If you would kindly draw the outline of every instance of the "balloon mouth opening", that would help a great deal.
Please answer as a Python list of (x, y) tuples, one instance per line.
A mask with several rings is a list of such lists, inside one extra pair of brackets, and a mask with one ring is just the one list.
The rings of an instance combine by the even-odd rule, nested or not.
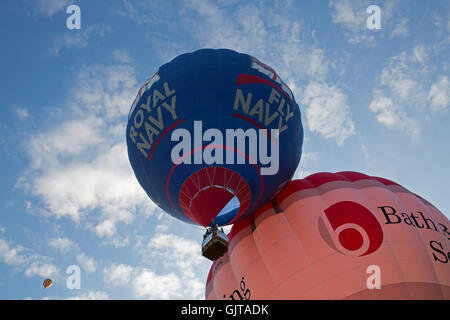
[(243, 178), (235, 172), (229, 169), (221, 167), (209, 167), (200, 170), (191, 175), (184, 183), (180, 189), (179, 198), (179, 205), (188, 218), (192, 221), (205, 227), (211, 226), (215, 223), (220, 226), (232, 223), (242, 215), (248, 207), (251, 199), (251, 194), (249, 186)]
[(225, 187), (221, 186), (212, 186), (216, 188), (226, 189), (232, 196), (231, 198), (220, 211), (217, 215), (216, 218), (208, 225), (211, 226), (215, 224), (213, 223), (217, 223), (219, 225), (223, 225), (227, 223), (233, 219), (237, 214), (239, 211), (241, 206), (240, 202), (238, 198), (233, 191)]
[(234, 218), (239, 211), (240, 207), (240, 201), (231, 189), (218, 185), (213, 185), (200, 189), (193, 197), (189, 207), (192, 214), (196, 216), (205, 214), (206, 213), (212, 217), (214, 216), (213, 220), (207, 226), (212, 226), (215, 222), (219, 225), (225, 224)]

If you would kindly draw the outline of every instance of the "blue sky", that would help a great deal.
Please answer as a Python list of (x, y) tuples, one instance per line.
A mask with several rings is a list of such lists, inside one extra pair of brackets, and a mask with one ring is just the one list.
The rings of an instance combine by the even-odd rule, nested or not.
[[(112, 1), (11, 0), (0, 2), (1, 63), (0, 154), (2, 178), (0, 182), (0, 299), (203, 299), (205, 279), (210, 265), (200, 254), (201, 229), (184, 224), (165, 214), (148, 199), (134, 177), (126, 152), (125, 131), (128, 111), (140, 85), (157, 70), (158, 66), (185, 52), (207, 47), (232, 49), (250, 54), (274, 68), (292, 90), (301, 108), (306, 137), (297, 178), (319, 171), (353, 170), (394, 180), (430, 201), (449, 217), (450, 209), (450, 149), (450, 3), (444, 0), (422, 1), (392, 0), (278, 1), (201, 0), (167, 1), (116, 0)], [(81, 8), (81, 30), (68, 30), (66, 7), (75, 3)], [(381, 10), (381, 30), (367, 29), (368, 5), (378, 5)], [(81, 272), (81, 289), (71, 289), (66, 286), (69, 265), (79, 265)], [(55, 281), (49, 290), (41, 286), (46, 276)]]

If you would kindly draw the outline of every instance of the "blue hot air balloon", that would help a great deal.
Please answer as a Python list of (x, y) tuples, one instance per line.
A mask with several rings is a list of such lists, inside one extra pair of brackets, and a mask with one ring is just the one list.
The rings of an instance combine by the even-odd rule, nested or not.
[(150, 198), (165, 211), (174, 217), (187, 222), (206, 226), (231, 224), (252, 213), (268, 201), (290, 181), (300, 161), (303, 138), (300, 110), (291, 91), (273, 69), (251, 56), (226, 49), (204, 49), (184, 54), (163, 65), (140, 89), (129, 113), (126, 137), (129, 159), (137, 179)]

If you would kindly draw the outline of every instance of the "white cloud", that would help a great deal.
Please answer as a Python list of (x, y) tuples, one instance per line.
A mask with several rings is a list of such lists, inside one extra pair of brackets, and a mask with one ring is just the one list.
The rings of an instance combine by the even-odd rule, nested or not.
[(378, 113), (377, 118), (378, 121), (383, 124), (390, 128), (394, 128), (395, 124), (400, 123), (400, 117), (395, 110), (396, 108), (391, 99), (383, 96), (381, 94), (374, 98), (369, 107), (371, 111)]
[(194, 266), (204, 263), (204, 259), (200, 254), (200, 244), (173, 234), (164, 234), (158, 233), (148, 242), (148, 248), (151, 249), (151, 254), (155, 256), (164, 256), (164, 262), (169, 265), (173, 264), (178, 268), (183, 271), (184, 274), (188, 276), (194, 276)]
[(80, 115), (87, 112), (98, 115), (110, 124), (116, 124), (113, 120), (118, 120), (128, 113), (131, 103), (135, 97), (138, 89), (138, 84), (135, 75), (135, 71), (131, 66), (119, 64), (110, 66), (98, 65), (92, 65), (83, 69), (78, 75), (76, 85), (69, 95), (74, 98), (71, 107), (79, 112)]
[(430, 107), (431, 111), (435, 113), (442, 112), (446, 112), (450, 105), (450, 82), (448, 76), (443, 76), (433, 84), (430, 89), (428, 95), (430, 102)]
[(47, 17), (50, 18), (58, 12), (63, 9), (67, 8), (69, 4), (73, 2), (72, 0), (36, 0), (32, 1), (35, 7), (36, 13)]
[(294, 174), (293, 180), (298, 179), (303, 179), (308, 176), (314, 173), (315, 164), (319, 161), (320, 157), (319, 153), (315, 152), (302, 152), (302, 157), (298, 167), (297, 168)]
[(332, 14), (332, 18), (334, 23), (338, 23), (346, 25), (350, 29), (357, 29), (357, 25), (362, 23), (365, 19), (364, 9), (366, 8), (364, 4), (360, 1), (361, 5), (354, 5), (358, 2), (347, 0), (342, 0), (338, 1), (331, 1), (329, 6), (333, 9)]
[(104, 269), (104, 281), (116, 285), (126, 285), (130, 283), (133, 270), (133, 267), (129, 265), (121, 264), (113, 264), (109, 267)]
[[(169, 30), (175, 32), (182, 32), (184, 37), (194, 39), (185, 45), (183, 43), (173, 44), (169, 47), (155, 39), (154, 44), (161, 59), (166, 61), (186, 50), (184, 46), (192, 50), (192, 41), (196, 47), (228, 48), (241, 52), (249, 53), (275, 69), (286, 83), (303, 79), (310, 79), (323, 80), (327, 73), (329, 65), (324, 52), (314, 41), (314, 31), (309, 29), (309, 25), (303, 25), (298, 16), (292, 16), (292, 2), (275, 3), (269, 7), (263, 2), (253, 3), (242, 1), (231, 6), (224, 3), (217, 3), (205, 0), (185, 1), (183, 8), (179, 10), (179, 19), (176, 25), (168, 25)], [(161, 13), (176, 10), (167, 2), (156, 7), (150, 2), (136, 2), (126, 1), (122, 13), (140, 24), (144, 23), (154, 27), (166, 22), (160, 20)]]
[(30, 277), (34, 275), (37, 275), (43, 277), (51, 277), (57, 274), (58, 273), (58, 269), (55, 265), (48, 263), (47, 263), (40, 261), (33, 261), (25, 270), (25, 276)]
[[(30, 190), (31, 194), (40, 198), (45, 206), (47, 215), (52, 215), (58, 218), (67, 216), (77, 223), (84, 221), (86, 227), (115, 246), (128, 244), (127, 239), (116, 239), (118, 224), (131, 224), (134, 219), (133, 213), (143, 212), (148, 215), (156, 208), (138, 184), (128, 160), (126, 146), (123, 140), (125, 129), (126, 117), (137, 90), (137, 84), (132, 67), (123, 65), (109, 66), (94, 65), (83, 69), (80, 73), (73, 89), (69, 93), (70, 98), (64, 107), (66, 110), (65, 117), (58, 121), (54, 121), (55, 125), (39, 133), (31, 133), (29, 142), (26, 146), (30, 161), (29, 171), (16, 184), (23, 187), (25, 191)], [(92, 212), (100, 213), (93, 216)]]
[(84, 272), (91, 273), (95, 272), (97, 263), (94, 258), (90, 257), (83, 253), (81, 253), (77, 255), (77, 261), (81, 266)]
[(21, 246), (17, 246), (13, 248), (9, 246), (9, 245), (4, 239), (0, 239), (0, 260), (7, 264), (12, 265), (21, 265), (26, 263), (28, 259), (24, 255), (20, 254), (26, 249)]
[(369, 107), (370, 111), (377, 113), (377, 118), (378, 122), (382, 124), (391, 129), (395, 129), (404, 130), (408, 132), (413, 139), (417, 139), (420, 134), (421, 130), (420, 125), (418, 121), (408, 116), (406, 112), (402, 106), (394, 103), (389, 97), (384, 96), (381, 92), (374, 93), (374, 97)]
[(437, 11), (432, 14), (433, 23), (437, 30), (436, 30), (439, 35), (442, 35), (442, 33), (447, 33), (447, 42), (450, 38), (450, 7), (448, 7), (445, 13), (445, 10), (441, 10)]
[(312, 36), (299, 20), (285, 19), (289, 11), (289, 4), (285, 4), (284, 8), (270, 9), (266, 8), (262, 5), (248, 4), (237, 6), (230, 18), (218, 7), (214, 6), (209, 2), (197, 1), (194, 6), (201, 16), (207, 19), (209, 27), (205, 29), (203, 24), (196, 24), (198, 38), (205, 46), (216, 47), (229, 47), (241, 52), (247, 52), (254, 55), (259, 59), (275, 68), (286, 83), (290, 79), (315, 79), (322, 80), (326, 75), (328, 68), (328, 63), (325, 58), (323, 50), (309, 42)]
[(373, 98), (368, 108), (377, 115), (377, 121), (390, 129), (394, 129), (406, 132), (410, 135), (413, 140), (417, 140), (422, 130), (421, 119), (423, 119), (428, 109), (426, 106), (430, 105), (429, 109), (433, 113), (445, 111), (448, 107), (449, 103), (449, 84), (447, 76), (440, 76), (436, 82), (427, 89), (427, 83), (434, 73), (441, 71), (434, 61), (440, 61), (436, 58), (442, 50), (442, 44), (428, 45), (421, 43), (417, 43), (412, 49), (410, 53), (404, 51), (397, 55), (389, 58), (385, 66), (377, 78), (376, 86), (373, 91)]
[(360, 147), (361, 152), (363, 155), (366, 161), (366, 162), (370, 162), (372, 158), (371, 157), (369, 152), (369, 148), (365, 144), (361, 144), (361, 149)]
[(132, 63), (132, 59), (128, 51), (124, 50), (117, 49), (112, 52), (112, 56), (116, 61), (120, 63), (127, 64)]
[(93, 291), (91, 290), (84, 293), (80, 294), (79, 295), (67, 298), (66, 300), (105, 300), (109, 299), (109, 295), (106, 292), (102, 291)]
[(128, 163), (127, 153), (125, 144), (121, 143), (113, 146), (103, 154), (98, 155), (92, 162), (70, 163), (47, 170), (44, 175), (37, 177), (34, 181), (33, 193), (44, 198), (47, 206), (55, 216), (70, 216), (73, 220), (78, 221), (91, 210), (95, 208), (101, 208), (103, 214), (102, 219), (94, 229), (100, 237), (110, 237), (115, 234), (117, 222), (130, 223), (133, 219), (132, 211), (136, 205), (148, 202), (145, 194), (141, 190)]
[(409, 34), (408, 23), (408, 19), (406, 18), (401, 18), (397, 25), (394, 28), (391, 34), (392, 39), (393, 38), (403, 36), (405, 36)]
[(39, 168), (44, 164), (57, 165), (59, 160), (69, 156), (74, 156), (78, 155), (90, 147), (100, 144), (102, 141), (102, 129), (105, 129), (103, 120), (95, 116), (88, 116), (82, 119), (76, 119), (63, 122), (59, 125), (44, 132), (32, 136), (28, 146), (33, 168)]
[(342, 146), (345, 140), (350, 136), (355, 134), (355, 126), (350, 113), (350, 109), (347, 103), (347, 96), (340, 91), (336, 86), (329, 86), (325, 83), (311, 82), (306, 88), (303, 95), (303, 99), (301, 103), (306, 106), (306, 120), (308, 128), (312, 132), (317, 133), (328, 139), (334, 139), (339, 146)]
[(18, 119), (24, 120), (28, 118), (29, 117), (29, 113), (27, 109), (25, 108), (20, 107), (16, 107), (15, 109), (16, 115), (20, 118)]
[(428, 60), (431, 48), (430, 47), (423, 44), (419, 44), (414, 47), (412, 55), (412, 60), (420, 64), (424, 64)]
[(116, 248), (122, 248), (128, 246), (130, 243), (130, 238), (128, 235), (124, 236), (122, 236), (118, 234), (111, 238), (108, 238), (102, 241), (102, 244), (111, 245), (115, 247)]
[(63, 253), (66, 253), (70, 251), (78, 248), (78, 247), (73, 241), (68, 238), (60, 237), (62, 238), (54, 238), (48, 239), (48, 245), (54, 249)]
[(368, 1), (354, 0), (335, 0), (330, 2), (330, 7), (332, 19), (334, 23), (342, 27), (342, 29), (348, 40), (348, 42), (353, 44), (360, 43), (364, 43), (370, 45), (372, 45), (375, 40), (372, 30), (368, 30), (366, 21), (368, 17), (366, 10), (370, 3)]
[(109, 266), (103, 269), (104, 277), (104, 281), (113, 286), (129, 287), (134, 293), (137, 298), (154, 299), (200, 299), (204, 298), (204, 276), (208, 271), (210, 265), (209, 261), (201, 256), (201, 249), (200, 242), (195, 242), (174, 234), (166, 234), (158, 233), (150, 238), (146, 245), (142, 245), (143, 237), (138, 237), (139, 244), (134, 249), (144, 257), (143, 263), (153, 264), (157, 261), (158, 269), (147, 267), (136, 267), (126, 264), (113, 263)]
[[(399, 1), (395, 0), (379, 1), (375, 3), (369, 0), (331, 0), (329, 6), (333, 23), (337, 25), (344, 34), (350, 44), (363, 44), (369, 46), (375, 46), (377, 39), (387, 36), (393, 38), (408, 35), (408, 20), (403, 15), (403, 10), (399, 9)], [(372, 30), (367, 27), (367, 20), (373, 13), (367, 13), (367, 8), (371, 5), (377, 5), (380, 9), (381, 29)]]
[(173, 273), (162, 275), (156, 275), (153, 271), (146, 269), (142, 269), (139, 273), (133, 280), (133, 288), (135, 293), (138, 298), (159, 299), (167, 300), (172, 299), (181, 298), (182, 296), (180, 292), (182, 285), (181, 279)]
[(182, 297), (192, 297), (196, 299), (202, 298), (204, 293), (204, 279), (197, 278), (197, 273), (200, 269), (207, 273), (208, 267), (208, 262), (205, 258), (201, 256), (201, 247), (199, 243), (189, 240), (173, 234), (162, 234), (160, 233), (153, 236), (148, 243), (148, 255), (163, 262), (164, 267), (169, 270), (175, 270), (175, 274), (180, 279), (177, 281), (171, 276), (168, 278), (175, 283), (181, 283), (177, 293)]
[(100, 24), (94, 26), (82, 27), (81, 30), (77, 30), (69, 33), (66, 33), (62, 36), (55, 39), (50, 49), (50, 54), (54, 56), (59, 56), (62, 49), (73, 49), (71, 48), (81, 49), (87, 47), (93, 36), (104, 37), (106, 34), (111, 32), (111, 27), (108, 25)]
[(424, 97), (421, 97), (422, 87), (420, 82), (416, 78), (417, 72), (420, 71), (420, 65), (427, 57), (425, 50), (422, 46), (416, 46), (413, 51), (413, 54), (409, 55), (405, 52), (403, 52), (396, 56), (389, 58), (387, 65), (382, 71), (378, 78), (380, 86), (391, 92), (394, 98), (398, 99), (402, 102), (407, 100), (416, 104), (420, 103)]
[(164, 232), (168, 230), (169, 228), (170, 227), (166, 224), (160, 224), (156, 226), (155, 229), (156, 232)]
[[(104, 281), (112, 286), (127, 287), (131, 289), (137, 299), (200, 299), (204, 298), (204, 275), (208, 270), (210, 263), (201, 256), (200, 244), (182, 237), (172, 234), (159, 234), (152, 236), (146, 245), (141, 244), (136, 250), (142, 254), (144, 263), (153, 265), (156, 261), (157, 268), (147, 266), (143, 267), (137, 267), (121, 263), (113, 263), (103, 269), (104, 277)], [(139, 237), (141, 242), (144, 237)], [(201, 274), (200, 278), (197, 274)]]
[(36, 275), (45, 277), (56, 276), (59, 274), (59, 269), (54, 265), (50, 261), (49, 257), (36, 254), (32, 253), (31, 250), (19, 245), (15, 246), (14, 247), (8, 244), (6, 240), (0, 238), (0, 261), (6, 264), (14, 267), (24, 271), (24, 276), (29, 277)]

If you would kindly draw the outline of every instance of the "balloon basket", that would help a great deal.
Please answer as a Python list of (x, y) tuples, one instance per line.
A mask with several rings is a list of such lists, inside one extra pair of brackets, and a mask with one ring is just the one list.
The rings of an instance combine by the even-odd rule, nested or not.
[(202, 244), (202, 255), (212, 261), (216, 260), (222, 256), (227, 252), (228, 248), (228, 238), (224, 232), (212, 226), (212, 229), (207, 231), (204, 237)]

